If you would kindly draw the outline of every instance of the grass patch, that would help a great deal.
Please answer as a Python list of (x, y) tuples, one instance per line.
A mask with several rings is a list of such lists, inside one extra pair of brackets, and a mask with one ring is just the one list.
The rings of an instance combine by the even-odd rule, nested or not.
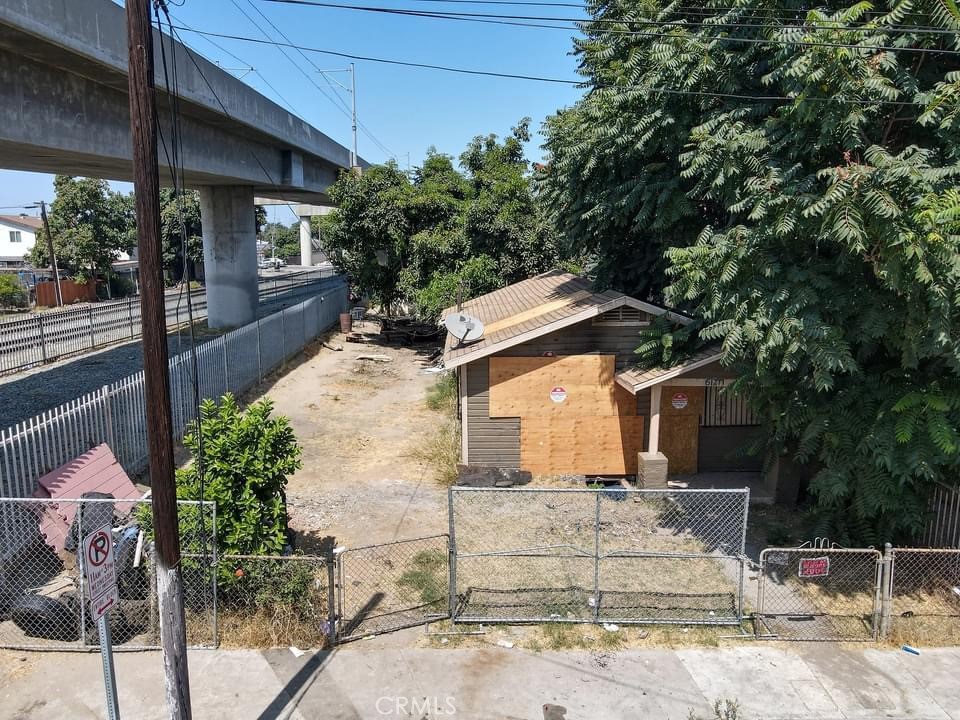
[(460, 460), (460, 428), (457, 419), (457, 379), (453, 373), (445, 373), (427, 391), (425, 403), (428, 408), (438, 414), (439, 418), (417, 447), (413, 449), (411, 455), (428, 466), (435, 481), (444, 486), (452, 485), (456, 480), (458, 472), (457, 467)]
[(412, 568), (405, 571), (396, 582), (398, 586), (418, 595), (421, 601), (427, 605), (447, 599), (447, 560), (445, 555), (440, 549), (419, 551), (411, 560)]
[(458, 388), (456, 375), (450, 371), (439, 376), (436, 382), (427, 390), (426, 399), (426, 404), (429, 409), (453, 416), (456, 412)]

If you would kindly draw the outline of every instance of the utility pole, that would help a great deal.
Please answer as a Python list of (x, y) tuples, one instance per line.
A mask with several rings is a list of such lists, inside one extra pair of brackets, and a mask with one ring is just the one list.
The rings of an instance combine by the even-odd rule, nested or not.
[(40, 200), (37, 204), (40, 209), (46, 242), (55, 285), (55, 295), (58, 308), (63, 305), (58, 267), (54, 245), (50, 231), (45, 201)]
[(356, 77), (355, 64), (350, 62), (351, 84), (352, 114), (352, 128), (353, 142), (352, 149), (351, 168), (356, 168), (358, 164), (357, 124), (356, 93)]
[(168, 716), (173, 720), (192, 720), (190, 697), (176, 497), (174, 474), (172, 429), (160, 237), (159, 173), (157, 155), (157, 125), (151, 17), (151, 0), (126, 0), (126, 10), (129, 60), (128, 75), (132, 149), (141, 285), (146, 422), (155, 540), (157, 588)]

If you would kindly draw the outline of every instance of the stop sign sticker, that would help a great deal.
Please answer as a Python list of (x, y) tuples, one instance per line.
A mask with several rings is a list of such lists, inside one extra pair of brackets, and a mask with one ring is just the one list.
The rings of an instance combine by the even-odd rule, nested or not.
[(683, 392), (677, 392), (672, 395), (671, 402), (673, 408), (679, 410), (687, 407), (689, 399), (687, 394)]
[(565, 401), (567, 397), (567, 392), (564, 387), (560, 386), (556, 386), (551, 389), (550, 394), (550, 399), (555, 403), (561, 403)]

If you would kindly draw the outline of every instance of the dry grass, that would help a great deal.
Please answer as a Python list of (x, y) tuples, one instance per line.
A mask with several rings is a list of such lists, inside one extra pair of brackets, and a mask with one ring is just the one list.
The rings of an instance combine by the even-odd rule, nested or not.
[(238, 611), (221, 611), (218, 616), (220, 646), (226, 648), (262, 648), (296, 646), (304, 649), (325, 647), (327, 642), (322, 626), (314, 620), (306, 620), (297, 614), (290, 606), (276, 605), (269, 610), (261, 609), (253, 613)]
[(451, 485), (456, 481), (458, 473), (457, 466), (460, 460), (460, 430), (456, 415), (456, 378), (451, 372), (439, 378), (427, 392), (426, 407), (432, 411), (428, 416), (433, 425), (426, 434), (413, 448), (410, 453), (411, 457), (425, 464), (430, 470), (433, 479), (439, 484), (445, 486)]

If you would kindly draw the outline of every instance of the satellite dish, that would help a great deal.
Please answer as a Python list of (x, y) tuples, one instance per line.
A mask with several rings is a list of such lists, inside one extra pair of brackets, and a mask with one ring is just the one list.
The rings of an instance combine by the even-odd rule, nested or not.
[(456, 312), (447, 316), (443, 322), (447, 330), (462, 343), (469, 341), (476, 341), (483, 337), (484, 329), (484, 325), (480, 320), (461, 312)]

